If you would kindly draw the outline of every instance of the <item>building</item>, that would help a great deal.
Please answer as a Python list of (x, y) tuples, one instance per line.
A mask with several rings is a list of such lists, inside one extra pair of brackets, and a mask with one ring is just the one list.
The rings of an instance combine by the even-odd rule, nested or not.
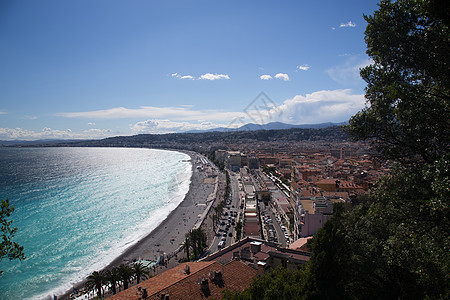
[(241, 164), (241, 153), (238, 151), (228, 151), (227, 160), (227, 165), (228, 167), (231, 171), (236, 172), (240, 170)]
[(232, 291), (242, 291), (248, 288), (254, 277), (258, 276), (258, 270), (243, 262), (235, 260), (231, 260), (224, 264), (214, 261), (203, 261), (183, 263), (163, 273), (149, 279), (135, 286), (133, 286), (109, 298), (110, 299), (171, 299), (220, 299), (223, 295), (223, 291), (227, 290)]
[(347, 192), (349, 193), (354, 192), (358, 190), (364, 190), (360, 186), (354, 183), (347, 181), (336, 179), (323, 179), (316, 182), (315, 183), (318, 187), (327, 192)]
[(248, 168), (251, 169), (259, 169), (260, 166), (258, 157), (254, 156), (250, 156), (249, 158), (248, 156)]
[(246, 238), (205, 258), (201, 261), (216, 261), (224, 264), (232, 260), (236, 260), (241, 261), (257, 269), (259, 273), (281, 266), (291, 269), (297, 269), (308, 261), (310, 257), (310, 252), (298, 250), (278, 247), (278, 244), (273, 243), (258, 239), (250, 238)]
[(226, 158), (227, 151), (225, 150), (219, 149), (214, 152), (215, 159), (221, 163), (224, 163)]
[(312, 235), (316, 233), (332, 215), (332, 202), (324, 198), (318, 198), (312, 197), (309, 199), (300, 199), (298, 204), (297, 211), (300, 228), (300, 237), (307, 237)]

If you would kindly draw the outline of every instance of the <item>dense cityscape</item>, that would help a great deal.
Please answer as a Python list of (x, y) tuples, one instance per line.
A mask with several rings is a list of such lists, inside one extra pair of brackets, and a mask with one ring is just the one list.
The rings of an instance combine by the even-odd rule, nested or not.
[[(207, 127), (212, 124), (197, 116), (192, 118), (205, 125), (204, 130), (150, 134), (145, 129), (164, 125), (185, 128), (168, 120), (159, 123), (150, 120), (129, 124), (137, 133), (99, 138), (28, 141), (8, 140), (0, 143), (5, 166), (12, 170), (5, 178), (15, 192), (14, 175), (24, 181), (22, 194), (45, 192), (39, 199), (49, 197), (53, 202), (23, 201), (22, 206), (33, 207), (21, 220), (24, 224), (36, 212), (51, 212), (62, 224), (66, 213), (59, 210), (67, 198), (66, 209), (75, 209), (70, 218), (75, 224), (75, 243), (58, 242), (53, 245), (36, 245), (43, 257), (65, 265), (52, 268), (52, 275), (83, 274), (77, 278), (65, 276), (55, 280), (59, 289), (46, 289), (46, 299), (232, 299), (450, 299), (450, 91), (449, 87), (450, 17), (448, 4), (437, 0), (382, 0), (373, 15), (363, 15), (367, 25), (364, 35), (369, 60), (356, 68), (367, 85), (364, 94), (365, 105), (354, 114), (355, 103), (337, 103), (325, 90), (319, 93), (323, 98), (297, 96), (281, 104), (288, 119), (304, 114), (313, 119), (302, 107), (324, 103), (330, 104), (320, 112), (321, 116), (344, 110), (353, 114), (346, 122), (287, 127), (281, 122), (268, 123), (277, 106), (264, 106), (266, 122), (236, 129), (219, 127), (217, 131)], [(7, 198), (1, 200), (2, 243), (0, 259), (7, 258), (14, 263), (7, 271), (10, 275), (22, 272), (21, 266), (34, 267), (24, 247), (14, 240), (21, 227), (9, 220), (15, 209)], [(63, 262), (66, 255), (56, 250), (72, 250), (71, 245), (82, 246), (73, 255), (83, 252), (91, 242), (114, 227), (91, 230), (92, 220), (118, 225), (121, 220), (131, 220), (138, 216), (142, 218), (126, 232), (107, 236), (98, 254), (87, 253), (90, 261), (98, 263), (85, 268)], [(167, 109), (143, 106), (136, 110), (122, 107), (111, 109), (59, 114), (59, 117), (75, 118), (89, 116), (107, 118), (111, 115), (161, 111), (191, 113), (189, 105)], [(173, 73), (165, 79), (184, 80), (231, 80), (227, 74), (184, 75)], [(62, 177), (71, 181), (53, 191), (45, 181), (42, 186), (26, 180), (41, 181), (44, 177), (53, 183)], [(38, 273), (30, 286), (38, 289), (50, 280), (51, 275)], [(288, 74), (260, 75), (260, 80), (290, 80)], [(40, 227), (44, 222), (39, 218), (33, 230), (51, 234), (54, 224)], [(140, 206), (126, 215), (120, 208), (131, 206), (131, 202)], [(92, 183), (93, 193), (81, 197), (87, 183)], [(109, 212), (104, 214), (104, 202), (118, 198), (109, 205)], [(148, 226), (146, 232), (135, 232), (144, 221)], [(341, 28), (358, 27), (353, 22), (341, 23)], [(72, 165), (58, 164), (77, 156)], [(297, 71), (308, 71), (310, 65), (300, 65)], [(114, 252), (100, 263), (97, 257)], [(114, 213), (119, 214), (115, 220), (103, 218)], [(20, 175), (20, 168), (27, 169), (31, 175)], [(237, 118), (250, 116), (245, 108)], [(82, 213), (82, 207), (93, 214), (89, 217)], [(133, 189), (144, 186), (140, 196)], [(274, 124), (283, 125), (282, 129), (272, 128)], [(13, 135), (22, 129), (8, 130)], [(8, 162), (15, 157), (18, 165)], [(133, 163), (132, 171), (124, 167)], [(34, 240), (33, 233), (25, 242)], [(119, 199), (119, 191), (126, 194)]]

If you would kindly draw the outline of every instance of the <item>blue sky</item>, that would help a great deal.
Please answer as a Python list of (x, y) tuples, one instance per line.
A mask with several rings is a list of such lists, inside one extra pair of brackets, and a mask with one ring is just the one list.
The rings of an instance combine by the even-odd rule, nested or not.
[(278, 121), (294, 124), (304, 124), (345, 121), (364, 106), (364, 82), (359, 77), (359, 68), (369, 64), (369, 59), (365, 53), (364, 32), (366, 25), (362, 14), (372, 14), (377, 8), (376, 1), (127, 1), (106, 0), (72, 1), (42, 0), (38, 1), (2, 0), (0, 6), (0, 140), (58, 138), (102, 138), (106, 136), (175, 132), (224, 126), (235, 127), (248, 122), (263, 123)]

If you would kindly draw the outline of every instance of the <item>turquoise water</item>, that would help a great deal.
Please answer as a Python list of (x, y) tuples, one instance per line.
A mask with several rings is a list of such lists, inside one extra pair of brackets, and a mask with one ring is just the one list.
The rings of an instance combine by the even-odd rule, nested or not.
[(12, 217), (13, 225), (19, 228), (15, 240), (23, 246), (27, 259), (23, 261), (1, 260), (0, 267), (4, 272), (0, 279), (0, 299), (51, 298), (66, 291), (89, 274), (105, 266), (132, 244), (153, 230), (181, 202), (189, 187), (191, 172), (191, 163), (184, 161), (190, 157), (178, 152), (144, 149), (116, 148), (0, 148), (0, 198), (8, 197), (16, 209)]

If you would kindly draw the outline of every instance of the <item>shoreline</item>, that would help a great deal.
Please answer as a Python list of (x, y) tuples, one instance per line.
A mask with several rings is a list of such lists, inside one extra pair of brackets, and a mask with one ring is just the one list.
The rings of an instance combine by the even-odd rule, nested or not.
[[(101, 270), (107, 270), (118, 266), (123, 263), (129, 263), (139, 259), (146, 260), (156, 260), (159, 256), (170, 257), (174, 256), (178, 262), (178, 257), (184, 257), (184, 253), (177, 254), (177, 251), (184, 239), (186, 233), (202, 221), (201, 218), (206, 216), (205, 211), (208, 206), (208, 198), (212, 201), (210, 196), (214, 191), (214, 184), (204, 181), (211, 173), (218, 174), (217, 172), (208, 172), (196, 170), (196, 163), (202, 155), (195, 152), (179, 150), (166, 150), (170, 151), (174, 151), (183, 153), (189, 155), (191, 164), (192, 172), (188, 191), (179, 205), (173, 210), (169, 214), (158, 226), (133, 245), (128, 248)], [(58, 296), (59, 299), (72, 299), (73, 293), (72, 288), (63, 294)], [(83, 289), (87, 280), (85, 279), (73, 285), (79, 291)], [(156, 272), (167, 269), (168, 267), (158, 266)]]

